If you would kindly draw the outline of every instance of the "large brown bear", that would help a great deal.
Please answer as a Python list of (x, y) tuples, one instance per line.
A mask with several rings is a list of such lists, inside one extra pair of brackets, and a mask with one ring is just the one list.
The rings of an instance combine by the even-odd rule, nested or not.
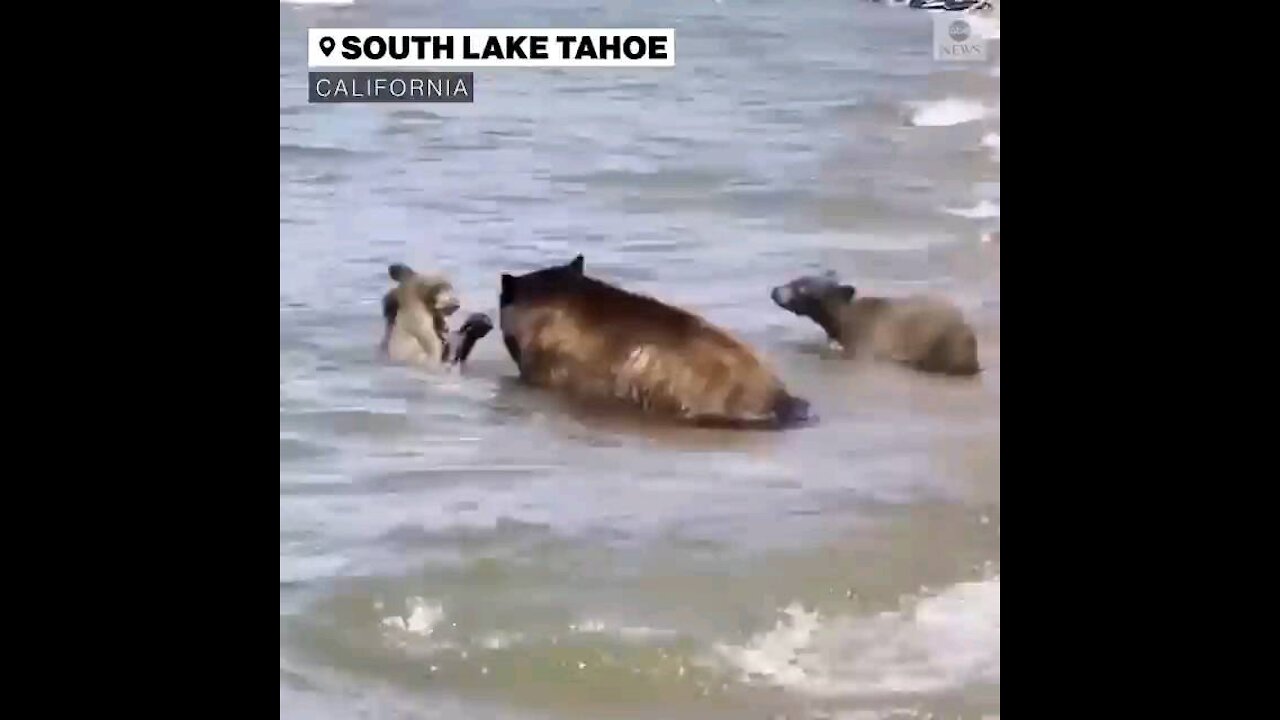
[(382, 310), (385, 326), (380, 348), (384, 355), (397, 362), (432, 367), (461, 364), (465, 362), (476, 342), (492, 329), (492, 321), (481, 312), (470, 315), (458, 331), (449, 333), (447, 318), (456, 312), (460, 305), (451, 283), (445, 277), (420, 275), (406, 265), (398, 263), (388, 267), (388, 274), (398, 285), (383, 296)]
[(920, 295), (897, 298), (873, 297), (855, 298), (856, 289), (840, 282), (832, 271), (822, 275), (804, 276), (772, 289), (771, 297), (777, 305), (799, 316), (811, 319), (826, 331), (829, 339), (839, 344), (847, 356), (866, 355), (876, 359), (896, 362), (924, 372), (947, 375), (970, 376), (980, 373), (975, 333), (955, 306), (943, 299)]
[(524, 381), (581, 400), (623, 403), (658, 416), (709, 426), (778, 429), (811, 421), (808, 402), (792, 395), (753, 351), (721, 329), (692, 314), (649, 297), (632, 293), (584, 275), (584, 256), (578, 255), (572, 262), (517, 276), (502, 274), (499, 321), (505, 344)]

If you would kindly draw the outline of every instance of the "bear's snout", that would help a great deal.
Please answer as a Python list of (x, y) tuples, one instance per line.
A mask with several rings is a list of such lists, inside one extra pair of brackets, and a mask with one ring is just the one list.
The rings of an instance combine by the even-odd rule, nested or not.
[(443, 315), (447, 316), (451, 315), (460, 308), (460, 303), (457, 297), (450, 293), (442, 293), (437, 299), (437, 308)]
[(462, 327), (463, 332), (481, 337), (487, 335), (493, 328), (493, 323), (491, 319), (487, 314), (481, 313), (473, 313), (467, 318)]
[(779, 286), (772, 289), (770, 295), (775, 304), (785, 309), (789, 309), (788, 306), (792, 298), (792, 294), (789, 288), (785, 286)]

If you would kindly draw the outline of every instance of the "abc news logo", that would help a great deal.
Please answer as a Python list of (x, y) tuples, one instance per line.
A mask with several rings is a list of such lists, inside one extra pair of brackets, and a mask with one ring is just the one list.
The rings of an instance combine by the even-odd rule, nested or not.
[(982, 62), (988, 59), (988, 41), (977, 32), (967, 20), (944, 14), (934, 17), (934, 60), (956, 62)]

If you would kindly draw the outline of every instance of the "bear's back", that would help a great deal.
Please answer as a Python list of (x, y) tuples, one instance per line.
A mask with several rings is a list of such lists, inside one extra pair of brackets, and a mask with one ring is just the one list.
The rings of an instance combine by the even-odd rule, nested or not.
[(880, 305), (868, 333), (877, 355), (937, 372), (961, 371), (970, 373), (976, 362), (976, 344), (972, 330), (958, 307), (944, 299), (926, 295), (915, 295), (900, 298), (879, 299)]
[(586, 395), (608, 395), (652, 409), (693, 418), (725, 418), (757, 421), (772, 413), (783, 386), (751, 349), (718, 327), (681, 308), (586, 277), (536, 292), (519, 301), (519, 317), (510, 318), (524, 356), (521, 370), (543, 384)]

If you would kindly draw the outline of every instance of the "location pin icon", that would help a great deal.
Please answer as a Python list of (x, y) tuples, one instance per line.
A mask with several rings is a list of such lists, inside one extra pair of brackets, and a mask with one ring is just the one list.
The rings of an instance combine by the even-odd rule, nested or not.
[(325, 36), (320, 39), (319, 44), (321, 50), (327, 58), (331, 53), (335, 46), (335, 42), (333, 38), (328, 36)]

